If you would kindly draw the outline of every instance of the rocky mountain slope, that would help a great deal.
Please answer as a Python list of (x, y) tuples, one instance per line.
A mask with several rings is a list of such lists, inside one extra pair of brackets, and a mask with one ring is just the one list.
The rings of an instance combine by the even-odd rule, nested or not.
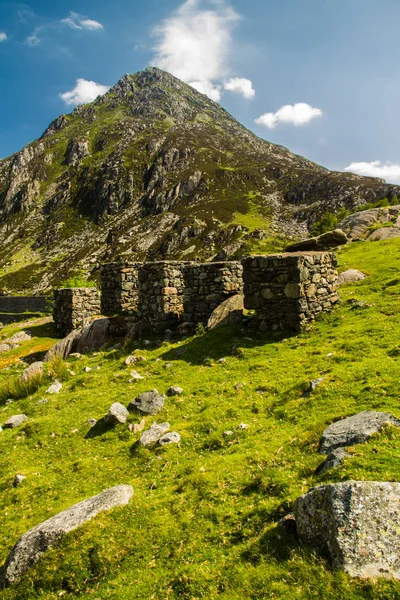
[(327, 211), (350, 208), (400, 193), (400, 189), (387, 184), (382, 180), (329, 171), (281, 147), (260, 139), (242, 126), (219, 105), (169, 74), (153, 67), (133, 75), (126, 75), (106, 94), (87, 105), (77, 107), (71, 114), (59, 116), (39, 138), (11, 157), (0, 161), (0, 290), (44, 292), (80, 271), (86, 276), (96, 276), (100, 262), (118, 259), (184, 259), (240, 256), (251, 251), (278, 251), (288, 240), (307, 237), (310, 225)]

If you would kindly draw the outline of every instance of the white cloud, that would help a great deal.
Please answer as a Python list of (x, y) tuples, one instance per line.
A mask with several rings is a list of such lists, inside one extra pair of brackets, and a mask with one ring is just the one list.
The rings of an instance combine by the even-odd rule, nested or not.
[(219, 102), (221, 98), (221, 87), (212, 83), (211, 81), (192, 81), (188, 83), (201, 93), (206, 95), (214, 101)]
[(391, 183), (400, 184), (400, 164), (395, 164), (388, 162), (382, 165), (381, 161), (373, 161), (369, 162), (353, 162), (344, 170), (361, 175), (382, 178)]
[(264, 125), (270, 129), (274, 128), (277, 124), (282, 123), (292, 124), (296, 126), (304, 125), (308, 123), (313, 119), (322, 115), (322, 109), (314, 108), (305, 103), (295, 103), (297, 104), (283, 106), (274, 113), (270, 112), (262, 115), (254, 121), (255, 123)]
[(152, 63), (165, 70), (191, 85), (214, 100), (220, 101), (222, 90), (221, 80), (229, 76), (229, 68), (228, 63), (232, 42), (232, 32), (235, 25), (240, 20), (240, 16), (222, 0), (211, 0), (211, 8), (203, 8), (206, 0), (185, 0), (183, 4), (170, 16), (154, 29), (157, 42), (154, 49), (155, 53)]
[(255, 95), (255, 91), (252, 84), (251, 80), (244, 78), (235, 77), (230, 79), (224, 83), (224, 89), (230, 91), (242, 94), (244, 98), (248, 99), (252, 99)]
[(7, 40), (7, 36), (5, 32), (0, 32), (0, 42), (3, 42)]
[(67, 18), (61, 20), (61, 24), (62, 23), (73, 29), (80, 30), (84, 29), (91, 30), (102, 30), (104, 29), (103, 25), (99, 22), (91, 19), (86, 19), (77, 13), (71, 11)]
[(59, 94), (59, 97), (68, 105), (74, 105), (85, 104), (92, 101), (97, 98), (97, 96), (105, 94), (108, 90), (110, 86), (105, 86), (92, 81), (88, 81), (81, 78), (76, 80), (76, 87), (67, 92)]

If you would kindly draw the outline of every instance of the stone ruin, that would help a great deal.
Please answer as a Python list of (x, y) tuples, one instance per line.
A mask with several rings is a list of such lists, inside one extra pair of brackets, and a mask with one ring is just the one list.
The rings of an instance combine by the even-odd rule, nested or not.
[(338, 283), (337, 262), (335, 252), (297, 252), (272, 255), (247, 257), (240, 261), (211, 262), (207, 263), (164, 261), (141, 263), (110, 263), (103, 266), (101, 276), (101, 301), (99, 292), (93, 288), (63, 289), (55, 290), (54, 320), (60, 331), (67, 332), (77, 327), (84, 319), (101, 314), (108, 316), (130, 316), (158, 331), (176, 328), (184, 323), (193, 328), (200, 323), (205, 325), (215, 309), (232, 296), (243, 295), (245, 309), (254, 310), (254, 322), (261, 330), (299, 332), (321, 313), (331, 311), (340, 298), (337, 293)]

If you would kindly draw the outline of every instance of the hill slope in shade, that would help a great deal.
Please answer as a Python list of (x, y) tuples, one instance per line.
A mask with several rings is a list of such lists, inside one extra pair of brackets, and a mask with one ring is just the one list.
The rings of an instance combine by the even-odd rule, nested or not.
[(350, 208), (400, 193), (400, 188), (386, 184), (382, 180), (329, 171), (281, 147), (262, 140), (242, 126), (220, 106), (171, 75), (154, 67), (133, 75), (125, 75), (107, 94), (56, 119), (40, 138), (9, 158), (0, 161), (0, 288), (45, 292), (75, 272), (96, 273), (99, 263), (119, 257), (126, 259), (209, 259), (220, 253), (220, 258), (240, 256), (254, 250), (268, 252), (281, 249), (286, 241), (308, 236), (308, 226), (328, 210), (335, 211), (343, 207)]

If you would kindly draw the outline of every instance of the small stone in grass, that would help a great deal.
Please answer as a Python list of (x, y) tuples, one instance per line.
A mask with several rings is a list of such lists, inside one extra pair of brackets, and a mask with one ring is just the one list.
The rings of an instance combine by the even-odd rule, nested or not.
[(172, 386), (168, 389), (167, 394), (169, 396), (178, 396), (183, 394), (183, 390), (181, 387), (177, 386)]
[(159, 445), (163, 446), (164, 445), (175, 443), (179, 443), (181, 439), (181, 436), (176, 432), (171, 432), (162, 436), (158, 441)]

